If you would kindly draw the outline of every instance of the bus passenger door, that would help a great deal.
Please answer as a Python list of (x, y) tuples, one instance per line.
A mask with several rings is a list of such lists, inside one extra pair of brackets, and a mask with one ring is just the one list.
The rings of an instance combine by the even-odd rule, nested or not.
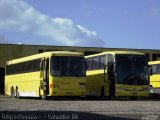
[(48, 73), (49, 69), (49, 58), (48, 60), (44, 58), (42, 58), (40, 64), (40, 95), (42, 99), (46, 99), (47, 94), (48, 96), (49, 90), (47, 90), (49, 86), (48, 87), (49, 74), (48, 76), (49, 72)]

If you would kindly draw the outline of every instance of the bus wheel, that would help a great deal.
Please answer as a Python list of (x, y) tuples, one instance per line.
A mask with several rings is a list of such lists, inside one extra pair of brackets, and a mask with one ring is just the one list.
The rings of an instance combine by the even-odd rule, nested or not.
[(137, 100), (137, 97), (129, 97), (131, 101), (132, 100)]
[(14, 88), (12, 86), (11, 91), (11, 97), (15, 97)]
[(16, 89), (16, 98), (19, 99), (20, 97), (18, 87)]
[(101, 89), (101, 99), (104, 99), (104, 86), (102, 86)]

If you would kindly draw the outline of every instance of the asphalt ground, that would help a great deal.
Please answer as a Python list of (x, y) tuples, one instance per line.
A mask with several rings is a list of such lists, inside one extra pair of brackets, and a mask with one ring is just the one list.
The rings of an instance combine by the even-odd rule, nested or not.
[(71, 98), (73, 99), (67, 98), (60, 98), (56, 99), (50, 98), (46, 100), (41, 100), (37, 98), (23, 98), (19, 99), (13, 98), (6, 96), (0, 95), (0, 119), (16, 120), (19, 119), (41, 119), (46, 120), (50, 119), (55, 120), (105, 120), (118, 120), (116, 119), (123, 120), (159, 120), (160, 118), (160, 99), (156, 98), (156, 99), (140, 98), (134, 101), (132, 101), (128, 99), (123, 99), (105, 100), (101, 100), (94, 98)]

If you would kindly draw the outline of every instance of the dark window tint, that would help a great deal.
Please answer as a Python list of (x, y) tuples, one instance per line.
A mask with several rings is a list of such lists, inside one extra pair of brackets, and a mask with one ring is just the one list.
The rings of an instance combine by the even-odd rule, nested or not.
[(106, 56), (100, 56), (99, 60), (100, 64), (99, 62), (99, 67), (102, 69), (104, 69), (104, 67), (106, 64)]
[(153, 74), (160, 74), (160, 64), (155, 64), (157, 65), (152, 65)]
[(86, 59), (87, 65), (87, 69), (92, 69), (92, 58), (88, 58)]
[(86, 59), (87, 65), (87, 69), (91, 70), (94, 69), (92, 70), (99, 69), (104, 69), (104, 67), (106, 64), (106, 55), (100, 55), (102, 56), (91, 57), (93, 58), (88, 58)]
[(51, 75), (56, 76), (67, 76), (80, 77), (84, 77), (85, 75), (85, 61), (83, 57), (76, 57), (68, 56), (70, 57), (66, 56), (55, 56), (57, 57), (52, 57), (51, 62)]
[(148, 53), (146, 53), (147, 61), (151, 60), (150, 59), (150, 54)]
[(98, 69), (99, 67), (99, 57), (93, 57), (93, 69)]
[(15, 74), (27, 72), (32, 72), (40, 70), (40, 59), (35, 59), (37, 60), (28, 61), (20, 63), (9, 65), (6, 66), (6, 74)]
[(114, 62), (113, 55), (112, 54), (108, 54), (108, 63), (112, 62), (113, 63)]
[(119, 54), (117, 55), (116, 56), (116, 68), (117, 82), (120, 84), (128, 84), (132, 85), (130, 84), (144, 85), (148, 85), (149, 83), (149, 82), (147, 78), (146, 79), (147, 73), (145, 69), (145, 68), (147, 65), (147, 61), (146, 56), (142, 55), (137, 55), (123, 54)]
[(155, 61), (159, 59), (160, 58), (160, 54), (152, 54), (152, 61)]

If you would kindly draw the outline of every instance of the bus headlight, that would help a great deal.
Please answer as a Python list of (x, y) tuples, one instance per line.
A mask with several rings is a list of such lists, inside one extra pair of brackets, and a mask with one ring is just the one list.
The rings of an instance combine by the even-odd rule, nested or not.
[(80, 89), (85, 89), (87, 87), (84, 85), (80, 85)]

